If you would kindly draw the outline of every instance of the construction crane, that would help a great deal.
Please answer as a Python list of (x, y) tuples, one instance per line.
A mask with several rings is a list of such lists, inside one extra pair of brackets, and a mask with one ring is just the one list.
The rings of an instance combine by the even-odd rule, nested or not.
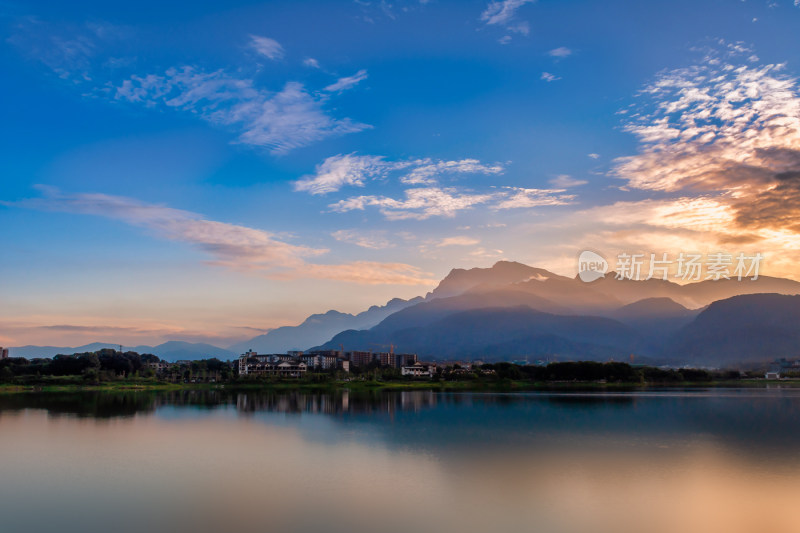
[(390, 354), (394, 354), (394, 350), (395, 346), (394, 344), (387, 344), (369, 343), (374, 346), (385, 347), (383, 348), (388, 347), (390, 348)]

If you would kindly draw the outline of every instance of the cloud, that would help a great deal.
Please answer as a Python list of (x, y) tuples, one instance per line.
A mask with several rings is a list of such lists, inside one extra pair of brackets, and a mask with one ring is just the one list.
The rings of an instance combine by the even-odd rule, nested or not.
[(592, 211), (598, 222), (631, 224), (619, 233), (627, 238), (655, 242), (690, 243), (709, 246), (734, 245), (770, 253), (778, 261), (788, 264), (800, 260), (800, 158), (800, 91), (796, 79), (786, 74), (781, 64), (754, 65), (750, 60), (753, 50), (741, 44), (720, 42), (717, 50), (702, 50), (706, 54), (699, 65), (663, 72), (640, 92), (641, 103), (632, 110), (624, 128), (638, 138), (640, 146), (638, 154), (616, 159), (613, 175), (625, 181), (627, 189), (637, 189), (668, 197), (638, 202), (625, 202)]
[(308, 258), (314, 258), (326, 254), (328, 250), (287, 243), (280, 240), (272, 233), (258, 229), (205, 219), (199, 214), (155, 204), (147, 204), (131, 198), (94, 193), (84, 194), (63, 194), (53, 189), (43, 187), (44, 197), (24, 200), (6, 205), (41, 210), (100, 216), (121, 221), (130, 225), (147, 229), (157, 237), (186, 243), (213, 257), (206, 263), (242, 272), (249, 272), (273, 279), (317, 278), (371, 284), (385, 283), (394, 284), (429, 284), (432, 280), (416, 267), (399, 263), (355, 262), (343, 264), (321, 264), (308, 262)]
[(403, 220), (410, 219), (423, 220), (435, 216), (451, 218), (458, 212), (489, 201), (497, 195), (493, 194), (481, 194), (463, 193), (454, 188), (427, 187), (429, 188), (415, 188), (404, 191), (405, 198), (400, 200), (384, 196), (358, 196), (339, 201), (329, 206), (334, 212), (345, 212), (355, 210), (362, 210), (369, 206), (376, 206), (385, 217), (390, 220)]
[(354, 154), (339, 155), (328, 158), (315, 168), (315, 174), (303, 177), (294, 183), (295, 190), (308, 192), (312, 194), (326, 194), (340, 190), (343, 186), (354, 186), (363, 187), (367, 181), (387, 177), (389, 173), (404, 170), (410, 170), (407, 174), (400, 177), (400, 182), (409, 185), (435, 185), (441, 176), (449, 174), (500, 174), (505, 170), (500, 164), (486, 165), (475, 159), (447, 160), (435, 160), (430, 158), (411, 160), (389, 161), (383, 156), (362, 156)]
[(316, 59), (308, 57), (303, 60), (303, 65), (310, 68), (314, 68), (317, 69), (321, 68), (319, 63)]
[(339, 78), (336, 82), (324, 88), (325, 91), (332, 92), (339, 92), (350, 89), (368, 77), (366, 70), (362, 69), (352, 76)]
[[(784, 74), (782, 65), (752, 66), (719, 61), (712, 63), (663, 73), (641, 93), (649, 100), (649, 106), (636, 114), (625, 128), (639, 138), (642, 147), (637, 155), (618, 159), (614, 172), (632, 188), (671, 193), (689, 191), (714, 196), (736, 211), (738, 225), (749, 230), (760, 228), (794, 232), (798, 226), (787, 226), (787, 221), (799, 214), (800, 194), (797, 178), (800, 174), (800, 97), (796, 80)], [(749, 49), (738, 45), (732, 49), (728, 47), (726, 53), (750, 53)]]
[(563, 189), (583, 185), (589, 182), (585, 180), (579, 180), (572, 177), (568, 175), (564, 174), (550, 180), (549, 179), (549, 183), (554, 186)]
[(491, 207), (496, 210), (539, 207), (546, 206), (559, 206), (571, 204), (574, 199), (574, 195), (567, 195), (563, 189), (538, 189), (515, 187), (507, 187), (512, 192), (498, 203)]
[(586, 156), (592, 159), (599, 159), (600, 155), (596, 153), (590, 153)]
[(496, 0), (489, 3), (484, 11), (481, 13), (480, 20), (489, 25), (501, 25), (514, 32), (525, 34), (529, 34), (529, 27), (527, 22), (517, 22), (516, 15), (518, 9), (526, 4), (533, 3), (534, 0)]
[[(332, 96), (329, 92), (308, 90), (302, 83), (288, 80), (278, 92), (263, 89), (240, 69), (235, 75), (221, 69), (210, 71), (194, 66), (171, 67), (162, 73), (121, 74), (120, 66), (132, 66), (136, 60), (128, 29), (103, 23), (96, 23), (79, 26), (48, 24), (35, 19), (29, 19), (18, 26), (9, 40), (25, 54), (43, 63), (61, 77), (81, 86), (85, 95), (120, 102), (132, 103), (155, 109), (175, 109), (198, 117), (216, 126), (223, 127), (237, 134), (237, 142), (255, 147), (263, 147), (278, 155), (332, 137), (362, 131), (372, 127), (346, 118), (335, 118), (324, 108)], [(248, 43), (259, 54), (272, 59), (279, 59), (284, 55), (280, 43), (266, 37), (250, 35)], [(337, 84), (356, 83), (363, 71), (354, 76), (340, 80)]]
[(540, 79), (549, 82), (560, 80), (562, 78), (547, 72), (542, 72)]
[(284, 49), (276, 40), (266, 37), (254, 35), (250, 35), (250, 46), (259, 54), (273, 60), (278, 60), (284, 57)]
[(437, 247), (460, 246), (471, 246), (475, 245), (480, 244), (480, 240), (473, 238), (465, 236), (456, 236), (452, 237), (448, 237), (443, 239), (436, 245)]
[(288, 82), (281, 91), (273, 93), (256, 87), (251, 79), (231, 76), (223, 71), (204, 72), (190, 66), (171, 68), (162, 75), (132, 76), (116, 87), (113, 96), (117, 100), (181, 110), (196, 115), (213, 124), (240, 130), (238, 142), (248, 145), (267, 148), (274, 153), (284, 153), (326, 138), (364, 130), (372, 126), (345, 119), (334, 119), (323, 110), (325, 98), (312, 95), (299, 82)]
[(438, 175), (449, 173), (490, 174), (501, 174), (505, 169), (500, 165), (485, 165), (476, 159), (468, 159), (444, 161), (435, 161), (428, 159), (414, 161), (413, 164), (417, 166), (405, 176), (401, 178), (401, 182), (407, 184), (436, 184)]
[(114, 25), (106, 22), (90, 22), (78, 25), (68, 24), (55, 24), (33, 17), (28, 17), (17, 24), (7, 42), (15, 46), (26, 56), (40, 62), (49, 68), (60, 78), (80, 82), (91, 81), (93, 74), (93, 65), (103, 49), (118, 44), (132, 33), (127, 27)]
[(312, 194), (325, 194), (337, 191), (344, 186), (364, 186), (366, 180), (385, 175), (392, 168), (392, 164), (385, 162), (383, 156), (360, 156), (353, 154), (338, 155), (327, 158), (324, 162), (316, 167), (316, 174), (309, 176), (305, 176), (294, 183), (295, 190), (308, 192)]
[(372, 249), (385, 249), (391, 247), (392, 243), (386, 238), (386, 233), (383, 231), (362, 232), (354, 229), (341, 229), (330, 234), (338, 241), (344, 242), (365, 248)]
[(383, 196), (366, 195), (348, 198), (329, 205), (330, 209), (335, 212), (345, 212), (364, 209), (370, 206), (378, 207), (379, 211), (389, 220), (424, 220), (435, 216), (448, 218), (452, 218), (460, 211), (470, 209), (478, 205), (486, 204), (494, 210), (569, 205), (575, 196), (564, 194), (564, 190), (548, 189), (530, 189), (515, 187), (507, 187), (502, 191), (495, 191), (488, 193), (476, 193), (469, 191), (463, 191), (455, 187), (422, 187), (404, 190), (405, 198), (399, 199)]
[(552, 57), (562, 59), (560, 58), (565, 58), (573, 54), (572, 50), (566, 47), (559, 47), (548, 51), (548, 55)]

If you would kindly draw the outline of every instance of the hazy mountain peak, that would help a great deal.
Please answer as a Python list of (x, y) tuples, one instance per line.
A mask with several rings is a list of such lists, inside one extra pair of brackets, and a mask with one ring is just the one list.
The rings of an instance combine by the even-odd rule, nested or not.
[(483, 285), (506, 285), (526, 281), (530, 279), (550, 278), (556, 275), (548, 271), (512, 261), (498, 261), (492, 267), (486, 268), (477, 267), (469, 269), (453, 268), (432, 292), (428, 293), (426, 299), (447, 297), (459, 295), (475, 287)]

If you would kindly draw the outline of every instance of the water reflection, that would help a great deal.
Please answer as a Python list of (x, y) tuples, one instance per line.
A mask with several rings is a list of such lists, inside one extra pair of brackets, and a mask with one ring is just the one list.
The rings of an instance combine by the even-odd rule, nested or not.
[(198, 391), (110, 394), (25, 394), (0, 396), (0, 510), (4, 531), (139, 531), (143, 530), (244, 531), (502, 531), (506, 530), (628, 532), (799, 532), (800, 519), (792, 509), (800, 494), (800, 391), (790, 390), (673, 390), (627, 393), (446, 394), (425, 391), (349, 393)]

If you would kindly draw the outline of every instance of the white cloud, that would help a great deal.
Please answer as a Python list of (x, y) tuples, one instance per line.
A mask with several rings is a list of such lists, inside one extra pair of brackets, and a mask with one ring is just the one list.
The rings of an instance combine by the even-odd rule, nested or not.
[(437, 247), (460, 246), (473, 246), (479, 244), (480, 240), (471, 237), (463, 236), (455, 236), (453, 237), (448, 237), (443, 239), (436, 245)]
[(267, 37), (255, 35), (250, 35), (250, 46), (259, 54), (270, 59), (275, 60), (281, 59), (284, 55), (284, 48), (275, 40)]
[(308, 67), (311, 68), (319, 69), (320, 68), (320, 64), (319, 63), (316, 59), (308, 57), (303, 60), (303, 65)]
[(353, 197), (334, 203), (329, 206), (334, 212), (345, 212), (355, 210), (362, 210), (369, 206), (378, 207), (381, 213), (389, 220), (403, 220), (410, 219), (423, 220), (434, 216), (449, 217), (454, 217), (457, 212), (490, 201), (496, 194), (481, 194), (463, 193), (454, 188), (427, 187), (429, 188), (415, 188), (404, 191), (405, 199), (400, 200), (384, 196), (363, 196)]
[(375, 231), (365, 232), (353, 229), (341, 229), (330, 234), (338, 241), (356, 245), (364, 248), (373, 249), (385, 249), (391, 247), (392, 243), (387, 239), (385, 231)]
[(344, 186), (364, 186), (366, 180), (385, 175), (393, 165), (384, 161), (383, 156), (360, 156), (353, 154), (338, 155), (327, 158), (324, 162), (316, 167), (316, 171), (314, 175), (303, 177), (294, 183), (295, 190), (308, 192), (312, 194), (325, 194), (337, 191)]
[(579, 180), (572, 177), (568, 175), (564, 174), (550, 180), (549, 179), (549, 183), (554, 186), (563, 189), (583, 185), (589, 182), (583, 180)]
[(333, 212), (346, 212), (356, 210), (363, 210), (370, 206), (376, 207), (388, 220), (405, 220), (409, 219), (422, 220), (436, 216), (450, 218), (454, 217), (459, 211), (466, 210), (485, 203), (494, 210), (570, 205), (574, 199), (574, 195), (564, 194), (564, 189), (531, 189), (516, 187), (506, 187), (505, 190), (486, 193), (476, 193), (453, 187), (424, 187), (404, 190), (405, 198), (399, 199), (383, 196), (366, 195), (351, 197), (329, 205)]
[(560, 80), (562, 78), (547, 72), (542, 72), (540, 79), (549, 82)]
[(336, 82), (324, 88), (324, 90), (330, 92), (338, 92), (350, 89), (368, 77), (366, 70), (362, 69), (352, 76), (339, 78)]
[(628, 224), (614, 233), (616, 239), (674, 243), (680, 249), (691, 249), (690, 245), (718, 246), (728, 244), (769, 253), (783, 269), (800, 260), (800, 116), (800, 89), (797, 80), (783, 73), (783, 65), (753, 65), (748, 58), (753, 51), (740, 43), (730, 44), (720, 41), (721, 50), (701, 50), (706, 53), (699, 65), (662, 73), (640, 93), (644, 103), (634, 110), (625, 128), (640, 140), (639, 154), (616, 160), (615, 175), (626, 181), (627, 187), (681, 197), (622, 203), (594, 209), (592, 215), (608, 224)]
[(563, 189), (539, 189), (515, 187), (507, 187), (511, 192), (505, 199), (493, 206), (493, 209), (501, 210), (506, 209), (529, 208), (547, 206), (561, 206), (570, 204), (575, 199), (574, 195), (567, 195)]
[[(490, 2), (482, 13), (480, 19), (488, 25), (501, 25), (509, 27), (513, 25), (515, 20), (517, 10), (526, 4), (533, 3), (534, 0), (498, 0)], [(527, 31), (522, 32), (527, 34)]]
[(162, 105), (192, 113), (211, 123), (240, 130), (238, 141), (245, 144), (268, 148), (274, 153), (283, 153), (332, 136), (361, 131), (372, 126), (353, 122), (349, 119), (334, 119), (323, 110), (324, 98), (312, 95), (298, 82), (288, 82), (281, 91), (274, 93), (257, 88), (251, 79), (233, 77), (222, 71), (208, 73), (189, 66), (178, 69), (174, 68), (168, 69), (164, 75), (133, 76), (115, 88), (114, 98), (150, 106)]
[(45, 197), (5, 204), (19, 207), (100, 216), (117, 220), (151, 231), (158, 237), (190, 244), (213, 257), (206, 263), (239, 271), (249, 272), (273, 279), (317, 278), (371, 284), (379, 283), (402, 284), (427, 284), (433, 281), (416, 267), (397, 263), (357, 262), (342, 264), (325, 264), (309, 263), (308, 259), (326, 254), (328, 250), (286, 243), (276, 238), (273, 233), (249, 227), (204, 219), (200, 214), (159, 205), (147, 204), (131, 198), (101, 194), (65, 194), (44, 187)]
[[(130, 30), (103, 23), (88, 23), (82, 26), (52, 25), (31, 18), (8, 39), (28, 55), (42, 62), (60, 76), (82, 86), (84, 95), (134, 103), (152, 108), (161, 107), (179, 109), (237, 133), (239, 142), (268, 149), (275, 153), (282, 153), (331, 137), (364, 130), (371, 127), (345, 118), (334, 118), (324, 107), (331, 97), (330, 93), (309, 91), (301, 83), (289, 81), (277, 92), (260, 88), (251, 77), (219, 70), (209, 72), (197, 67), (187, 66), (167, 69), (164, 73), (146, 73), (121, 77), (119, 67), (132, 65), (135, 58), (129, 57), (127, 47), (120, 56), (113, 55), (114, 46), (126, 43)], [(248, 43), (257, 53), (271, 59), (279, 59), (284, 54), (281, 45), (272, 39), (250, 34)]]
[(704, 65), (664, 73), (642, 92), (653, 103), (635, 115), (635, 120), (628, 123), (626, 129), (638, 137), (642, 147), (639, 155), (617, 159), (616, 174), (634, 188), (669, 191), (693, 188), (700, 190), (720, 190), (761, 188), (778, 174), (798, 169), (800, 138), (800, 100), (795, 79), (781, 75), (782, 65), (769, 65), (758, 67), (721, 63), (713, 66)]
[(414, 185), (425, 184), (436, 184), (438, 175), (449, 173), (490, 174), (501, 174), (505, 169), (499, 165), (485, 165), (476, 159), (469, 159), (445, 161), (433, 161), (429, 159), (424, 160), (418, 160), (413, 163), (416, 167), (405, 176), (401, 178), (401, 182)]
[(47, 22), (34, 17), (28, 17), (15, 26), (12, 35), (6, 40), (16, 47), (26, 56), (42, 63), (62, 79), (68, 79), (76, 83), (92, 81), (94, 64), (106, 49), (112, 49), (116, 45), (124, 41), (132, 32), (129, 28), (104, 22), (89, 22), (78, 25), (70, 24), (56, 24)]
[(503, 45), (509, 44), (511, 42), (512, 38), (511, 36), (507, 35), (504, 36), (498, 39), (498, 42)]
[(337, 191), (346, 186), (364, 186), (367, 181), (385, 177), (391, 172), (409, 169), (409, 173), (399, 178), (402, 183), (412, 185), (435, 185), (439, 177), (449, 174), (500, 174), (505, 170), (500, 164), (486, 165), (475, 159), (449, 160), (435, 160), (428, 158), (424, 159), (397, 161), (388, 161), (382, 156), (361, 156), (353, 154), (339, 155), (328, 158), (316, 168), (315, 174), (303, 177), (294, 183), (295, 190), (309, 192), (313, 194), (325, 194)]
[(587, 156), (592, 159), (597, 159), (601, 156), (599, 154), (595, 153), (591, 153), (587, 154)]
[(573, 53), (572, 50), (566, 47), (559, 47), (549, 51), (548, 53), (551, 57), (560, 58), (565, 58), (569, 56)]

